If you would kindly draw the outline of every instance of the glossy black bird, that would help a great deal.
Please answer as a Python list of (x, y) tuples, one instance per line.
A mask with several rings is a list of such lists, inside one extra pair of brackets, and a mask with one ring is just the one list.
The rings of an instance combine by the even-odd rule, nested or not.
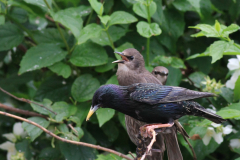
[[(121, 56), (123, 60), (117, 60), (112, 63), (118, 63), (117, 78), (120, 86), (127, 86), (136, 83), (151, 83), (162, 84), (162, 80), (164, 83), (164, 79), (159, 80), (155, 76), (145, 69), (145, 63), (143, 57), (136, 49), (131, 48), (125, 50), (122, 52), (114, 52)], [(182, 155), (178, 143), (176, 129), (180, 130), (183, 136), (188, 138), (187, 134), (179, 122), (175, 122), (175, 126), (169, 128), (167, 134), (159, 133), (156, 138), (156, 142), (154, 143), (153, 148), (156, 151), (161, 151), (159, 152), (153, 152), (151, 156), (147, 156), (147, 160), (162, 160), (164, 154), (165, 148), (164, 139), (166, 144), (168, 156), (168, 160), (183, 160)], [(139, 128), (146, 124), (146, 123), (135, 119), (125, 114), (125, 122), (128, 134), (132, 142), (136, 145), (138, 144), (138, 138), (137, 136), (139, 132)], [(145, 144), (146, 146), (150, 143), (151, 139), (147, 139)]]
[(191, 101), (193, 99), (216, 96), (214, 94), (206, 92), (201, 92), (189, 90), (181, 87), (165, 86), (157, 84), (149, 83), (138, 83), (128, 86), (120, 86), (111, 84), (102, 86), (96, 91), (93, 97), (92, 101), (92, 105), (86, 120), (88, 120), (95, 111), (100, 108), (111, 108), (128, 115), (138, 120), (148, 123), (168, 123), (181, 117), (185, 115), (191, 115), (203, 117), (208, 119), (213, 122), (219, 124), (226, 120), (221, 117), (207, 110), (199, 104), (197, 102)]

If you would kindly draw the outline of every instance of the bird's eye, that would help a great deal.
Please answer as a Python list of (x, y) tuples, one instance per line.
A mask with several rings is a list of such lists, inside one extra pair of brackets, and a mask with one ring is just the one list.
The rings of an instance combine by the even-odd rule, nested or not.
[(157, 74), (159, 73), (156, 71), (154, 71), (155, 76)]
[(132, 56), (128, 56), (128, 58), (127, 56), (128, 60), (133, 60), (135, 58)]

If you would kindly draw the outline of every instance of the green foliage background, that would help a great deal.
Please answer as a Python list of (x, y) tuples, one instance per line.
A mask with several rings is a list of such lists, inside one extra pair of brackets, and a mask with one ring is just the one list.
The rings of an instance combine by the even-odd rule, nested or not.
[[(217, 92), (211, 84), (209, 89), (202, 83), (208, 75), (224, 84), (231, 75), (227, 68), (228, 59), (240, 54), (239, 42), (240, 38), (239, 26), (234, 24), (239, 24), (240, 0), (119, 0), (104, 0), (100, 1), (94, 0), (0, 0), (0, 87), (19, 97), (30, 99), (43, 104), (50, 109), (56, 112), (57, 116), (36, 105), (31, 105), (19, 102), (0, 92), (0, 103), (12, 103), (16, 108), (33, 111), (46, 115), (50, 117), (48, 121), (42, 118), (22, 116), (38, 123), (59, 135), (68, 139), (96, 144), (113, 149), (126, 154), (130, 151), (135, 153), (135, 147), (128, 137), (124, 122), (124, 115), (111, 109), (99, 109), (87, 123), (85, 119), (91, 105), (91, 99), (96, 89), (105, 84), (118, 84), (115, 74), (118, 67), (110, 62), (120, 58), (112, 52), (121, 51), (128, 48), (136, 48), (144, 55), (146, 63), (146, 68), (150, 71), (156, 66), (161, 65), (165, 66), (170, 70), (167, 85), (180, 86), (195, 90), (202, 90), (216, 92), (219, 96), (210, 100), (220, 115), (231, 120), (223, 125), (231, 124), (235, 130), (239, 130), (240, 108), (239, 99), (240, 87), (240, 80), (237, 81), (235, 89), (233, 90), (221, 86)], [(20, 152), (24, 152), (25, 159), (65, 159), (72, 160), (79, 159), (83, 160), (96, 159), (100, 160), (121, 158), (90, 148), (64, 143), (47, 136), (41, 130), (23, 122), (23, 127), (29, 135), (26, 139), (18, 137), (15, 147)], [(201, 139), (191, 140), (199, 160), (227, 159), (233, 160), (239, 157), (240, 149), (230, 149), (229, 141), (240, 136), (239, 132), (226, 135), (223, 142), (219, 145), (212, 139), (208, 146), (204, 145)], [(184, 116), (180, 121), (191, 137), (197, 133), (202, 139), (211, 122), (192, 116)], [(12, 127), (17, 120), (0, 115), (0, 134), (12, 132)], [(179, 142), (185, 160), (192, 158), (189, 148), (180, 135)], [(209, 107), (209, 101), (203, 99), (197, 101), (205, 107)], [(0, 149), (0, 159), (6, 159), (6, 152)], [(72, 124), (79, 133), (74, 133), (66, 124)], [(6, 142), (6, 138), (0, 136), (0, 143)]]

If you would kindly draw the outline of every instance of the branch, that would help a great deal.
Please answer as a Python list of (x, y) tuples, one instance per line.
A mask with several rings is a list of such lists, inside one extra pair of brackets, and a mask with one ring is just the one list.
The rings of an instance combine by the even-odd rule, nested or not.
[(58, 136), (48, 130), (40, 125), (34, 122), (29, 120), (15, 115), (0, 111), (0, 114), (10, 117), (26, 122), (35, 126), (39, 128), (48, 134), (57, 139), (63, 142), (72, 143), (70, 144), (80, 145), (96, 149), (112, 153), (120, 157), (124, 158), (128, 160), (134, 160), (125, 155), (119, 152), (103, 147), (99, 146), (100, 145), (95, 145), (87, 143), (74, 141), (65, 139)]
[(41, 117), (47, 119), (48, 119), (48, 117), (34, 112), (23, 110), (16, 108), (10, 107), (1, 103), (0, 104), (0, 108), (2, 108), (6, 110), (7, 110), (21, 114), (31, 116)]
[(43, 105), (30, 100), (22, 98), (19, 98), (11, 94), (0, 87), (0, 90), (6, 94), (14, 98), (14, 99), (18, 99), (17, 100), (31, 104), (32, 103), (44, 108), (49, 111), (56, 115), (58, 115), (56, 113)]

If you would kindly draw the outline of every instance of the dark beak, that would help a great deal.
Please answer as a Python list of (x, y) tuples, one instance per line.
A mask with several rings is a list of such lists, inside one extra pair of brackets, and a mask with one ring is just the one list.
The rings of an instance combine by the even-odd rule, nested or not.
[(88, 121), (95, 111), (96, 112), (99, 108), (99, 106), (97, 105), (95, 106), (91, 106), (90, 110), (87, 116), (86, 121)]
[(116, 53), (122, 57), (122, 60), (118, 60), (111, 62), (114, 63), (124, 63), (125, 61), (129, 61), (127, 57), (121, 52), (113, 52)]

